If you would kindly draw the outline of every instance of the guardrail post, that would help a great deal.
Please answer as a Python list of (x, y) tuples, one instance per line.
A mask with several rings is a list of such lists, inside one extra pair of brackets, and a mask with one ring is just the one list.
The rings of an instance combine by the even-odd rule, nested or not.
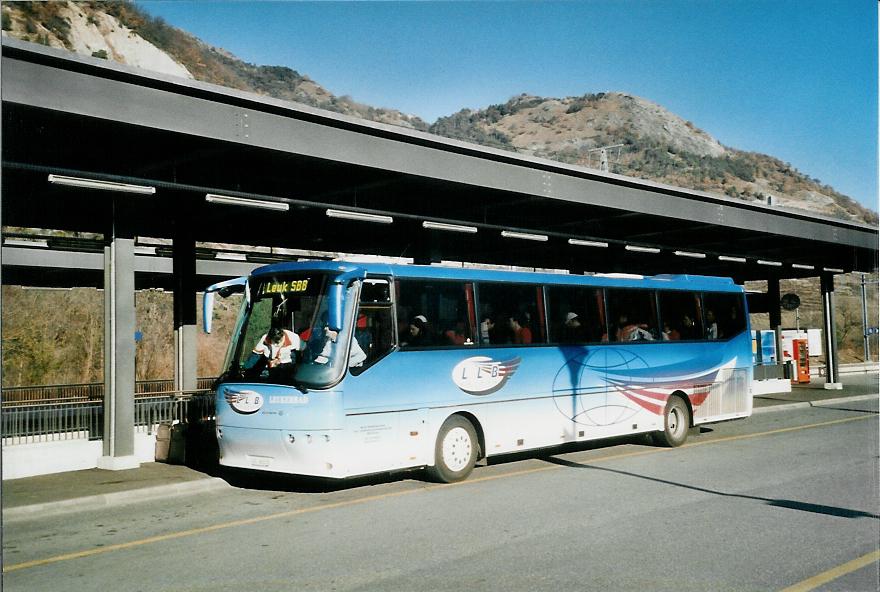
[(131, 235), (120, 237), (117, 216), (123, 216), (114, 200), (113, 223), (104, 252), (104, 315), (105, 319), (104, 400), (104, 423), (103, 456), (98, 459), (98, 468), (113, 470), (136, 468), (140, 464), (134, 454), (134, 407), (136, 346), (134, 337), (135, 329), (134, 285), (134, 240)]

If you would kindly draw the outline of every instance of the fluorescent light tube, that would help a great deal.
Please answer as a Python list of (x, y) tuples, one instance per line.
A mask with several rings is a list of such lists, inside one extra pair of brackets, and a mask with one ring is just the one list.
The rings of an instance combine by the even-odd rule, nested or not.
[(583, 240), (579, 239), (568, 239), (568, 244), (579, 246), (583, 246), (603, 248), (606, 248), (610, 245), (606, 242), (596, 241)]
[(393, 223), (393, 217), (390, 216), (342, 210), (331, 209), (327, 209), (326, 214), (328, 217), (340, 219), (345, 219), (377, 223), (388, 224)]
[(718, 258), (720, 261), (724, 261), (742, 263), (746, 263), (746, 258), (742, 257), (735, 257), (731, 256), (719, 255)]
[(844, 273), (844, 271), (843, 269), (833, 268), (823, 268), (823, 270), (827, 272), (838, 273)]
[(428, 221), (423, 221), (422, 224), (423, 228), (437, 230), (466, 233), (477, 233), (478, 229), (472, 226), (452, 224)]
[(548, 236), (544, 235), (518, 232), (506, 230), (501, 232), (501, 236), (507, 238), (514, 238), (518, 239), (535, 241), (544, 242), (548, 241)]
[(92, 189), (151, 195), (156, 193), (155, 187), (105, 181), (51, 174), (48, 174), (48, 181), (53, 184)]
[(650, 253), (655, 254), (660, 253), (660, 249), (652, 247), (645, 247), (633, 245), (626, 245), (624, 250), (635, 252)]
[(697, 252), (681, 251), (677, 250), (673, 252), (677, 256), (704, 259), (706, 258), (706, 254)]
[(795, 263), (791, 265), (792, 268), (808, 270), (814, 270), (815, 266), (812, 265), (800, 264)]
[(205, 199), (207, 202), (225, 205), (230, 205), (272, 210), (279, 211), (288, 211), (290, 206), (286, 203), (255, 199), (226, 196), (214, 194), (206, 194)]
[(761, 265), (772, 266), (782, 266), (782, 263), (777, 261), (761, 260), (757, 260), (757, 263)]

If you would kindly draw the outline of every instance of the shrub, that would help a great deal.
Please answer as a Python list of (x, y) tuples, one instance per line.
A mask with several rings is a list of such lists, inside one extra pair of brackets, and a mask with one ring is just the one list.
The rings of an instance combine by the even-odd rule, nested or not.
[(45, 23), (46, 28), (53, 32), (61, 39), (65, 40), (69, 37), (70, 29), (70, 24), (67, 19), (58, 15), (51, 15)]

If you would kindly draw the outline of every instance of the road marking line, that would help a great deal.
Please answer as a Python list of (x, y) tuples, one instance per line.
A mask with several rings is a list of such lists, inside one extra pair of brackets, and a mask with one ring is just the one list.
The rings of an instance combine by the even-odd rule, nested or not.
[(808, 579), (786, 588), (780, 592), (808, 592), (818, 587), (871, 564), (880, 560), (880, 550), (878, 550), (816, 575)]
[(856, 417), (846, 418), (811, 424), (786, 428), (781, 428), (763, 432), (718, 438), (699, 442), (695, 442), (683, 445), (681, 448), (687, 448), (709, 444), (755, 438), (756, 437), (773, 435), (806, 429), (826, 426), (856, 421), (862, 419), (876, 419), (877, 415), (866, 415)]
[(31, 561), (13, 564), (4, 566), (3, 573), (84, 557), (170, 540), (241, 526), (249, 525), (276, 519), (294, 516), (324, 510), (355, 505), (381, 499), (404, 495), (424, 490), (424, 489), (385, 493), (368, 497), (325, 504), (307, 508), (302, 508), (261, 516), (243, 519), (159, 535), (133, 541), (94, 548)]
[[(562, 465), (551, 465), (511, 472), (474, 478), (456, 483), (442, 484), (342, 501), (255, 517), (237, 520), (140, 539), (128, 542), (99, 547), (25, 562), (3, 565), (2, 574), (24, 569), (136, 547), (154, 543), (207, 533), (235, 527), (243, 526), (325, 510), (347, 507), (369, 502), (416, 493), (469, 485), (507, 478), (566, 468)], [(687, 444), (677, 449), (690, 448), (703, 445), (741, 440), (856, 421), (876, 417), (872, 415), (847, 418), (750, 434), (720, 438)], [(585, 462), (597, 463), (678, 450), (675, 448), (653, 448), (619, 454), (611, 454), (589, 459)]]

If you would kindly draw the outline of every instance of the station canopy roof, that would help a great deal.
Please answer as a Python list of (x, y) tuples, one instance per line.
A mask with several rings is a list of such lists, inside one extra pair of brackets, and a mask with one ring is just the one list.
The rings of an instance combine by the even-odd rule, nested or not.
[[(738, 280), (817, 276), (823, 273), (871, 271), (877, 267), (878, 233), (877, 227), (688, 190), (484, 147), (194, 81), (165, 76), (6, 38), (2, 42), (2, 224), (108, 234), (113, 223), (118, 234), (168, 238), (187, 234), (201, 241), (416, 258), (420, 262), (450, 260), (598, 272), (683, 273), (732, 276)], [(65, 176), (154, 188), (156, 193), (112, 191), (66, 184)]]

